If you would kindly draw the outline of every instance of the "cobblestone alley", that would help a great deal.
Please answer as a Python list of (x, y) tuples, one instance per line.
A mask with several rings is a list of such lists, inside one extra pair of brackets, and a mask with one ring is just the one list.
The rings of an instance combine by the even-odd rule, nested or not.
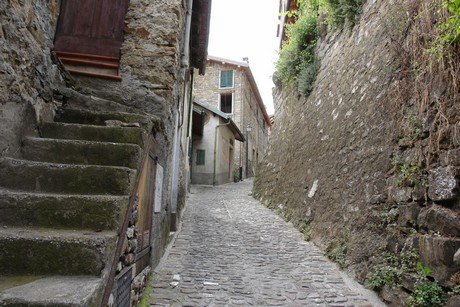
[(183, 217), (183, 224), (172, 245), (155, 271), (154, 289), (150, 297), (150, 306), (384, 306), (375, 295), (347, 277), (311, 243), (303, 240), (303, 236), (290, 224), (286, 222), (251, 197), (252, 181), (247, 180), (236, 184), (229, 184), (216, 187), (200, 186), (193, 186)]

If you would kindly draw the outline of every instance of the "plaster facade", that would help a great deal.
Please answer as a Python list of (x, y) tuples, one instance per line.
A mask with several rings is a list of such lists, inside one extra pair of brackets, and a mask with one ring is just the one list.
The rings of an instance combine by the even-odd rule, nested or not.
[(192, 182), (196, 184), (218, 185), (234, 181), (234, 175), (235, 167), (233, 162), (235, 158), (235, 145), (244, 140), (242, 134), (228, 115), (201, 102), (196, 102), (194, 107), (203, 114), (202, 136), (194, 132), (193, 138), (191, 166)]

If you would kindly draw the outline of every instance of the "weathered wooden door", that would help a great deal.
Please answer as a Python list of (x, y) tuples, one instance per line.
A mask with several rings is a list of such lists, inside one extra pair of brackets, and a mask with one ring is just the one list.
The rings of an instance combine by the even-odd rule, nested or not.
[(55, 37), (55, 51), (62, 52), (76, 53), (119, 58), (120, 54), (120, 49), (123, 39), (123, 34), (124, 20), (129, 4), (129, 0), (62, 0), (59, 19)]

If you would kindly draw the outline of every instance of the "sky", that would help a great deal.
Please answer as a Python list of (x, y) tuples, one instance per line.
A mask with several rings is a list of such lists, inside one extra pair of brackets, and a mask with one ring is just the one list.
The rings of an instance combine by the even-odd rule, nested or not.
[(238, 61), (243, 61), (244, 56), (249, 58), (249, 65), (256, 81), (260, 93), (267, 110), (267, 114), (273, 114), (273, 109), (272, 87), (274, 87), (272, 80), (272, 76), (274, 71), (274, 63), (277, 58), (279, 41), (276, 36), (277, 32), (278, 18), (279, 0), (212, 0), (210, 33), (209, 35), (208, 54), (217, 57)]

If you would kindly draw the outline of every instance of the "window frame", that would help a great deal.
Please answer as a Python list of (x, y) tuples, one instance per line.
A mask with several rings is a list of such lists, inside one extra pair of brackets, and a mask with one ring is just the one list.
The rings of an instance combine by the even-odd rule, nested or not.
[[(234, 70), (228, 69), (226, 70), (221, 70), (219, 74), (219, 89), (230, 89), (234, 88), (235, 72)], [(222, 86), (222, 75), (224, 72), (228, 72), (230, 71), (232, 72), (232, 76), (231, 85), (229, 86)]]
[(197, 149), (196, 152), (196, 165), (199, 166), (205, 165), (206, 159), (206, 150), (202, 149)]
[[(219, 109), (220, 111), (230, 115), (234, 113), (234, 97), (233, 92), (224, 92), (219, 94)], [(230, 109), (231, 107), (231, 112), (226, 112), (223, 110), (222, 109), (222, 96), (230, 96), (231, 98), (231, 102)]]

